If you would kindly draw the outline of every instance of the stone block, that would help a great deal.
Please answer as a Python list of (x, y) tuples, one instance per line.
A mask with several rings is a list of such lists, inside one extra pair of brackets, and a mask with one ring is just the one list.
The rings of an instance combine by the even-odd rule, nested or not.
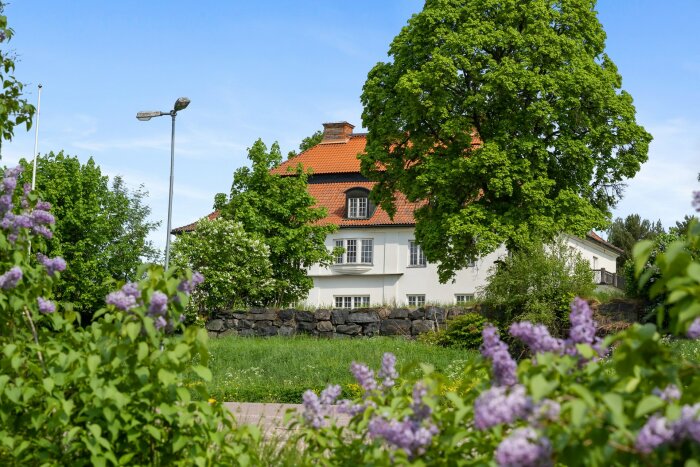
[(416, 308), (418, 309), (413, 309), (409, 310), (409, 317), (411, 320), (424, 319), (425, 317), (425, 310), (422, 308)]
[(207, 322), (206, 326), (205, 326), (208, 331), (220, 331), (224, 329), (224, 321), (221, 319), (215, 319), (208, 322)]
[(296, 333), (296, 329), (295, 327), (287, 326), (281, 326), (279, 329), (278, 334), (281, 336), (290, 337), (295, 335)]
[(299, 321), (301, 322), (297, 322), (297, 330), (302, 332), (304, 331), (308, 332), (316, 330), (315, 329), (316, 323), (312, 322)]
[(392, 319), (404, 319), (408, 318), (409, 312), (409, 310), (405, 308), (392, 309), (388, 317)]
[(445, 310), (441, 308), (435, 307), (427, 307), (425, 315), (426, 319), (432, 320), (436, 320), (441, 323), (445, 322), (446, 315)]
[(236, 329), (238, 326), (238, 320), (236, 319), (226, 319), (225, 322), (225, 327), (229, 329)]
[(342, 324), (336, 326), (336, 332), (340, 334), (353, 335), (359, 335), (362, 330), (362, 326), (355, 324), (350, 324), (346, 325)]
[(260, 327), (255, 330), (255, 334), (258, 336), (274, 336), (278, 334), (278, 328), (275, 326), (263, 326), (265, 327)]
[(279, 311), (278, 316), (280, 320), (285, 321), (290, 321), (294, 319), (295, 311), (294, 309), (284, 309)]
[(319, 332), (318, 335), (321, 338), (325, 338), (330, 339), (334, 338), (335, 334), (335, 333), (331, 331), (329, 332)]
[(363, 323), (361, 324), (370, 323), (376, 323), (379, 321), (379, 317), (375, 311), (370, 311), (368, 312), (361, 312), (349, 313), (346, 319), (347, 322), (352, 323)]
[(447, 319), (451, 319), (464, 314), (466, 313), (466, 309), (457, 307), (452, 307), (447, 310)]
[(273, 310), (269, 310), (259, 313), (250, 313), (248, 317), (249, 320), (258, 321), (274, 321), (277, 317), (277, 313)]
[(238, 335), (238, 331), (234, 329), (228, 329), (220, 333), (218, 337), (220, 338), (232, 336), (236, 336)]
[(352, 337), (351, 335), (339, 333), (335, 332), (333, 336), (334, 339), (351, 339)]
[(335, 325), (344, 325), (346, 322), (347, 318), (349, 314), (348, 310), (332, 310), (331, 315), (331, 322)]
[(384, 307), (377, 310), (377, 313), (380, 319), (385, 319), (389, 318), (392, 312), (392, 309)]
[(324, 309), (320, 309), (316, 311), (315, 310), (314, 316), (317, 321), (325, 321), (330, 320), (331, 316), (331, 310)]
[(233, 314), (231, 316), (236, 319), (247, 319), (249, 318), (249, 314), (245, 312), (240, 311), (240, 312), (231, 313)]
[(241, 337), (251, 337), (255, 335), (255, 331), (254, 330), (249, 328), (250, 329), (244, 329), (240, 330), (238, 335)]
[(238, 325), (239, 329), (250, 329), (252, 328), (254, 323), (253, 321), (245, 320), (239, 320)]
[(311, 312), (303, 310), (297, 310), (295, 314), (296, 319), (299, 323), (299, 321), (304, 322), (313, 322), (314, 320), (314, 316)]
[(214, 339), (218, 338), (218, 333), (213, 331), (209, 331), (207, 334), (210, 339)]
[(434, 328), (434, 322), (429, 320), (413, 320), (411, 327), (411, 334), (416, 335), (433, 330)]
[(404, 319), (386, 319), (381, 322), (380, 327), (380, 333), (383, 335), (411, 335), (411, 321)]
[(332, 332), (333, 330), (333, 326), (331, 322), (329, 321), (318, 321), (316, 325), (316, 329), (320, 332)]
[(379, 334), (380, 326), (379, 327), (379, 322), (371, 322), (373, 323), (368, 323), (363, 325), (363, 330), (362, 334), (368, 337), (371, 337)]

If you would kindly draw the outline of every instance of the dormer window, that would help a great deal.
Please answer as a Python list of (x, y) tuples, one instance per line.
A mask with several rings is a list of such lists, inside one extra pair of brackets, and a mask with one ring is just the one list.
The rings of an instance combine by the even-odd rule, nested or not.
[(369, 199), (369, 190), (360, 187), (351, 189), (346, 192), (347, 203), (346, 204), (346, 215), (348, 219), (369, 219), (373, 213), (373, 206)]

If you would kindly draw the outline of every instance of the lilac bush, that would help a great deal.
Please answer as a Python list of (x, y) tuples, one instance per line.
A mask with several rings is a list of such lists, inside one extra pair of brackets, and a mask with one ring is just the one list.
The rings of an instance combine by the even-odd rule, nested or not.
[(504, 467), (541, 467), (552, 465), (551, 456), (551, 444), (547, 438), (540, 435), (532, 428), (520, 428), (515, 430), (506, 438), (501, 443), (498, 447), (495, 454), (495, 458), (499, 466)]

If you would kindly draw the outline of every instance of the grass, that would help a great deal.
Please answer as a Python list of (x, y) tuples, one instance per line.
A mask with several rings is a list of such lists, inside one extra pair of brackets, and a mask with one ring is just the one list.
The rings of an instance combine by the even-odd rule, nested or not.
[(376, 337), (376, 338), (329, 340), (310, 337), (248, 338), (229, 337), (210, 341), (209, 347), (211, 355), (209, 366), (213, 373), (212, 382), (207, 384), (207, 391), (211, 397), (220, 401), (300, 403), (303, 392), (308, 389), (320, 390), (330, 383), (339, 384), (343, 389), (343, 397), (354, 397), (360, 393), (349, 370), (352, 361), (363, 362), (375, 369), (379, 368), (382, 355), (386, 352), (393, 352), (397, 357), (397, 365), (402, 375), (410, 377), (420, 375), (417, 363), (428, 363), (443, 374), (459, 374), (469, 360), (476, 358), (478, 352), (447, 348), (443, 348), (401, 338)]

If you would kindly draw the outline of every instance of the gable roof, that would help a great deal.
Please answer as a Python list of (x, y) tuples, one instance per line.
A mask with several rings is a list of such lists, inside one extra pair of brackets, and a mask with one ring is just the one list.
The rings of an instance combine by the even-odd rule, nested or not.
[(620, 248), (605, 240), (593, 231), (590, 231), (586, 236), (588, 240), (590, 240), (606, 248), (610, 249), (619, 254), (623, 254), (624, 250)]
[(284, 162), (269, 172), (273, 174), (286, 176), (293, 175), (298, 164), (302, 164), (305, 169), (309, 169), (315, 174), (360, 173), (360, 162), (357, 156), (364, 151), (366, 143), (366, 134), (362, 133), (351, 134), (347, 141), (337, 142), (323, 142)]

